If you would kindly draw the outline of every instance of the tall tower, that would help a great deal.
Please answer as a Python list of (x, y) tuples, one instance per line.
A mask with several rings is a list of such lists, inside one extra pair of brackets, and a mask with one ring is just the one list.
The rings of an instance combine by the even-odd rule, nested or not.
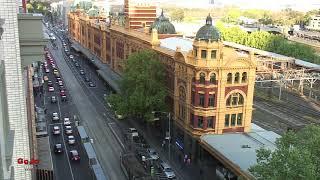
[(156, 19), (157, 11), (156, 2), (153, 0), (125, 0), (124, 5), (124, 13), (126, 17), (127, 25), (128, 26), (133, 29), (142, 28), (145, 26), (149, 27), (155, 20)]
[(26, 171), (24, 166), (20, 164), (17, 164), (17, 159), (20, 158), (31, 160), (30, 156), (28, 127), (26, 107), (26, 98), (23, 80), (21, 64), (19, 40), (18, 30), (17, 7), (18, 5), (16, 0), (7, 0), (3, 1), (0, 1), (0, 19), (4, 19), (2, 37), (0, 41), (0, 61), (3, 61), (4, 66), (0, 64), (0, 152), (0, 179), (11, 180), (11, 179), (18, 180), (31, 180), (31, 171)]

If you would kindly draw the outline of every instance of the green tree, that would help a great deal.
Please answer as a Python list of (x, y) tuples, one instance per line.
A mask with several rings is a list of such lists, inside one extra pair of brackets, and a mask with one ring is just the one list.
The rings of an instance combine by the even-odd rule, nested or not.
[(185, 16), (184, 17), (184, 13), (183, 9), (177, 9), (173, 10), (170, 14), (171, 20), (174, 21), (180, 22), (183, 21)]
[(224, 22), (236, 24), (238, 23), (238, 20), (241, 15), (241, 12), (239, 8), (233, 7), (231, 8), (228, 10), (227, 9), (226, 17), (225, 15), (222, 19)]
[(283, 135), (276, 143), (276, 149), (273, 151), (266, 149), (261, 149), (257, 151), (257, 164), (248, 170), (258, 179), (263, 179), (272, 180), (270, 179), (280, 180), (284, 179), (297, 180), (305, 179), (310, 180), (320, 180), (320, 127), (318, 126), (311, 125), (303, 129), (298, 132), (294, 132), (290, 131)]
[(27, 7), (27, 12), (32, 13), (34, 12), (34, 9), (32, 4), (28, 3), (27, 2), (26, 9)]
[(143, 51), (130, 55), (126, 62), (124, 72), (120, 84), (121, 94), (113, 94), (106, 99), (113, 105), (115, 110), (120, 114), (127, 116), (131, 116), (140, 118), (146, 120), (150, 120), (153, 116), (151, 111), (157, 110), (161, 110), (166, 109), (165, 98), (167, 95), (167, 91), (165, 87), (165, 69), (163, 65), (158, 58), (157, 54), (151, 51)]

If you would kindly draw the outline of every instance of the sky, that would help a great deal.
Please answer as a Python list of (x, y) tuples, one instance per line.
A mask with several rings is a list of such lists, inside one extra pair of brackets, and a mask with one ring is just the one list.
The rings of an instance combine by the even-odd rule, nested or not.
[(209, 1), (213, 1), (217, 5), (236, 5), (244, 9), (249, 9), (253, 8), (262, 9), (276, 10), (283, 9), (287, 7), (289, 7), (296, 10), (302, 11), (306, 11), (314, 9), (320, 9), (320, 0), (156, 0), (161, 4), (165, 3), (174, 4), (178, 6), (191, 7), (208, 7), (209, 3)]

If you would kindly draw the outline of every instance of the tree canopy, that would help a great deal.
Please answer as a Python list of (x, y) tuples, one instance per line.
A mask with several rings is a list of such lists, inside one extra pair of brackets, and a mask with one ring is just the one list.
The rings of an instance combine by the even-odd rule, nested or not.
[(280, 180), (284, 179), (297, 180), (305, 179), (310, 180), (319, 180), (320, 178), (320, 127), (318, 126), (311, 125), (297, 132), (290, 131), (285, 134), (279, 139), (277, 140), (276, 145), (277, 149), (273, 152), (265, 149), (261, 149), (257, 151), (257, 164), (248, 170), (258, 179), (271, 180), (271, 179)]
[(164, 66), (160, 61), (156, 53), (149, 51), (144, 50), (133, 54), (126, 60), (124, 72), (120, 84), (121, 94), (114, 94), (110, 95), (107, 99), (114, 107), (117, 113), (121, 114), (125, 116), (131, 116), (138, 117), (145, 120), (150, 120), (153, 116), (151, 111), (158, 110), (162, 110), (166, 108), (165, 99), (167, 95), (167, 91), (165, 87), (165, 70)]

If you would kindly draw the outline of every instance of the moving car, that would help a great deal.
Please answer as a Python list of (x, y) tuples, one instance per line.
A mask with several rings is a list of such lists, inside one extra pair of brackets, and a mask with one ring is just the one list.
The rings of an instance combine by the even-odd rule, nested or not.
[(176, 178), (175, 174), (171, 168), (167, 163), (163, 162), (161, 164), (160, 162), (160, 167), (159, 167), (165, 175), (167, 179), (174, 179)]
[(53, 112), (52, 115), (52, 120), (57, 121), (59, 120), (59, 116), (57, 112)]
[(80, 69), (80, 74), (82, 75), (86, 74), (85, 73), (83, 69)]
[(68, 136), (68, 144), (71, 145), (75, 144), (75, 137), (73, 136)]
[(46, 73), (49, 73), (50, 71), (47, 67), (45, 70)]
[(49, 85), (48, 91), (50, 92), (54, 92), (54, 87), (50, 86)]
[(56, 103), (57, 101), (56, 96), (51, 96), (51, 103)]
[(58, 85), (61, 86), (63, 86), (63, 81), (58, 81)]
[(66, 95), (62, 95), (61, 97), (61, 101), (68, 101), (67, 96)]
[(65, 134), (72, 134), (72, 127), (70, 126), (65, 126)]
[(64, 118), (64, 123), (62, 123), (66, 126), (71, 124), (70, 119), (67, 117)]
[(66, 96), (66, 94), (65, 90), (61, 90), (60, 92), (60, 96)]
[(48, 80), (48, 86), (53, 86), (53, 85), (52, 81)]
[(55, 135), (59, 135), (60, 134), (60, 130), (59, 126), (54, 126), (53, 129), (53, 134)]
[(151, 159), (156, 160), (160, 159), (159, 158), (159, 155), (158, 154), (154, 149), (150, 148), (149, 149), (148, 147), (147, 152), (151, 158)]
[(62, 144), (55, 144), (54, 147), (54, 151), (55, 153), (59, 153), (63, 152)]
[(70, 55), (69, 58), (72, 59), (75, 57), (72, 55)]
[(91, 81), (88, 83), (89, 87), (95, 87), (96, 85)]
[(70, 153), (70, 159), (74, 161), (80, 161), (80, 157), (78, 151), (76, 150), (71, 150)]

